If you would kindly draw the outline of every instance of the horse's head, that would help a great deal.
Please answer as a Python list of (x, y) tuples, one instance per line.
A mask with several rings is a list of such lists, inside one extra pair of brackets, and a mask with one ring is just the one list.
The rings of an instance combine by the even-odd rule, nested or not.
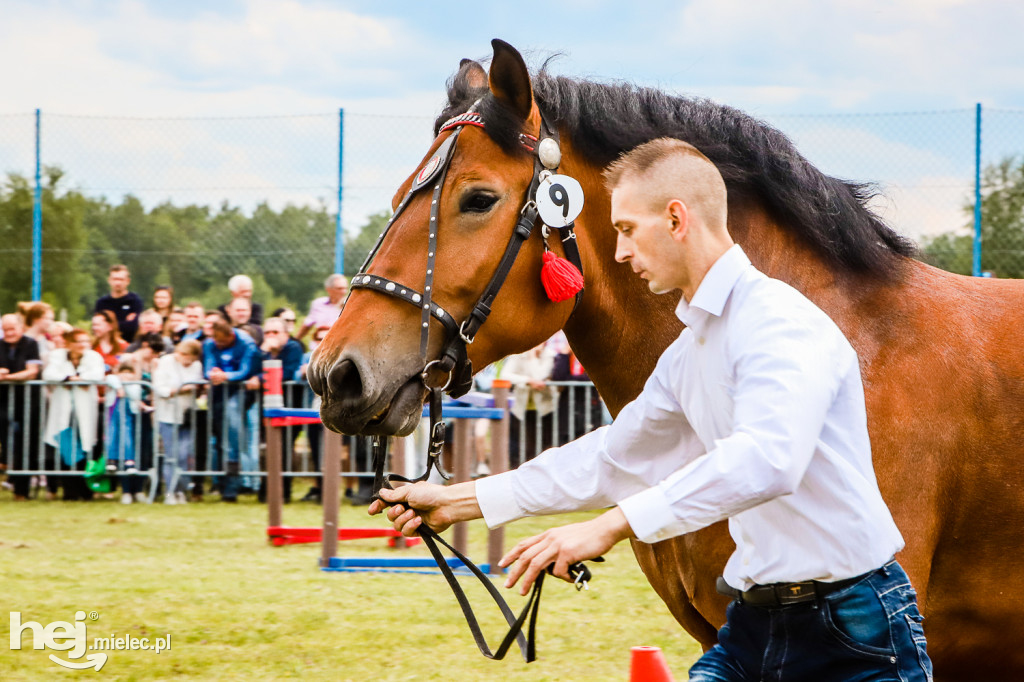
[[(573, 310), (573, 299), (554, 304), (540, 284), (544, 245), (532, 203), (541, 167), (537, 139), (550, 135), (534, 100), (529, 73), (519, 52), (501, 41), (493, 41), (494, 53), (489, 74), (476, 62), (464, 59), (450, 87), (448, 115), (469, 113), (437, 127), (438, 134), (420, 167), (400, 186), (393, 203), (395, 215), (361, 273), (355, 276), (342, 314), (318, 348), (309, 367), (310, 385), (322, 398), (321, 417), (328, 428), (345, 433), (406, 435), (417, 425), (428, 387), (451, 381), (465, 385), (470, 364), (478, 369), (509, 354), (524, 351), (547, 338), (563, 325)], [(518, 256), (507, 268), (509, 243), (521, 244)], [(508, 271), (495, 297), (495, 273)], [(559, 249), (557, 231), (550, 240), (552, 248)], [(484, 127), (485, 120), (503, 124)]]

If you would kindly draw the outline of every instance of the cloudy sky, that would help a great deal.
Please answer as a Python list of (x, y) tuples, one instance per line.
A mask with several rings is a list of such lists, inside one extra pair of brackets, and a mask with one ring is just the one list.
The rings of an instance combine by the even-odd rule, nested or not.
[[(312, 115), (333, 116), (341, 106), (355, 126), (363, 115), (410, 116), (417, 127), (439, 110), (443, 84), (463, 57), (486, 58), (491, 37), (501, 37), (519, 48), (534, 65), (559, 52), (553, 71), (568, 75), (628, 80), (684, 94), (709, 97), (764, 117), (793, 135), (805, 153), (832, 173), (883, 182), (898, 196), (908, 185), (939, 188), (969, 181), (973, 156), (973, 107), (1024, 110), (1024, 51), (1019, 49), (1024, 3), (1007, 0), (780, 0), (602, 1), (457, 3), (303, 0), (0, 0), (0, 166), (4, 147), (15, 148), (10, 130), (38, 106), (47, 115), (156, 117)], [(392, 185), (391, 175), (368, 182), (374, 171), (356, 158), (346, 165), (346, 186)], [(960, 204), (951, 191), (945, 203), (919, 196), (920, 210), (942, 203), (947, 214)], [(164, 183), (211, 181), (198, 171)], [(895, 115), (910, 112), (948, 112), (919, 120)], [(415, 148), (414, 164), (429, 136), (401, 146)], [(220, 183), (257, 182), (251, 178), (221, 178)], [(81, 131), (79, 138), (97, 137), (96, 131)], [(395, 162), (408, 173), (410, 160)]]

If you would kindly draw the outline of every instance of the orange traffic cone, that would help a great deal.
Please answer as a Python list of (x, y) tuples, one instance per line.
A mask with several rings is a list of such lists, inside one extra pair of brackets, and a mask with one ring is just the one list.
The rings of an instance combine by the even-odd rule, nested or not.
[(661, 649), (657, 647), (645, 646), (638, 646), (631, 649), (632, 653), (630, 675), (630, 682), (674, 682), (674, 679), (668, 667)]

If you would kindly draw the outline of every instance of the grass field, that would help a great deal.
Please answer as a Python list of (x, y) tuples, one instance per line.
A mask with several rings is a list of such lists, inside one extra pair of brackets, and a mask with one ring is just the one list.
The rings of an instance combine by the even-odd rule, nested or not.
[[(123, 505), (110, 501), (14, 503), (7, 492), (0, 493), (0, 679), (7, 681), (89, 678), (124, 680), (401, 680), (627, 680), (631, 645), (661, 646), (677, 679), (681, 680), (700, 649), (678, 626), (644, 579), (627, 545), (619, 545), (595, 571), (590, 591), (577, 592), (562, 581), (547, 581), (538, 626), (538, 661), (526, 666), (516, 651), (503, 661), (487, 661), (477, 651), (457, 603), (441, 575), (323, 573), (316, 568), (319, 545), (272, 547), (265, 540), (266, 510), (250, 496), (234, 506), (212, 501), (185, 506)], [(63, 670), (47, 658), (50, 652), (67, 660), (67, 652), (32, 649), (32, 632), (25, 631), (21, 650), (11, 650), (9, 612), (21, 612), (21, 622), (74, 621), (76, 611), (95, 612), (97, 620), (86, 619), (88, 639), (111, 636), (172, 637), (169, 651), (111, 651), (101, 672)], [(340, 556), (429, 556), (422, 546), (404, 550), (388, 549), (384, 538), (340, 543)], [(467, 591), (490, 640), (496, 644), (505, 625), (483, 590), (466, 578)], [(285, 507), (286, 525), (319, 526), (320, 507), (306, 502)], [(506, 545), (557, 523), (555, 518), (513, 523), (506, 532)], [(341, 526), (380, 526), (385, 522), (367, 517), (363, 508), (342, 507)], [(470, 530), (470, 556), (482, 562), (486, 555), (486, 527), (475, 523)], [(583, 514), (556, 519), (558, 523), (586, 518)], [(519, 598), (508, 597), (517, 611)]]

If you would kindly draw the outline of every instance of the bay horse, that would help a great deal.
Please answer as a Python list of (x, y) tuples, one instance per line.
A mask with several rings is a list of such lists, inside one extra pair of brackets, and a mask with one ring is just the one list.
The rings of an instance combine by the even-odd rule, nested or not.
[[(423, 291), (428, 282), (426, 249), (432, 243), (433, 300), (457, 321), (465, 319), (500, 263), (534, 177), (534, 157), (523, 145), (524, 135), (538, 137), (543, 119), (558, 131), (562, 172), (580, 181), (587, 199), (575, 227), (587, 287), (578, 303), (549, 301), (540, 283), (543, 243), (535, 233), (526, 240), (467, 355), (476, 368), (537, 345), (561, 328), (613, 414), (638, 395), (661, 353), (681, 331), (673, 296), (654, 296), (626, 264), (615, 263), (609, 196), (602, 184), (601, 169), (623, 152), (655, 137), (672, 136), (696, 145), (720, 170), (728, 188), (729, 231), (761, 271), (795, 286), (835, 320), (860, 355), (874, 463), (880, 488), (908, 545), (898, 556), (917, 588), (937, 680), (1024, 680), (1024, 518), (1024, 282), (956, 276), (914, 260), (914, 246), (889, 228), (866, 207), (872, 189), (826, 176), (805, 160), (783, 134), (737, 110), (705, 100), (684, 98), (629, 84), (605, 84), (529, 72), (519, 52), (497, 39), (488, 73), (478, 62), (465, 59), (447, 87), (448, 104), (438, 119), (426, 164), (447, 139), (460, 134), (435, 196), (436, 237), (432, 237), (431, 192), (411, 194), (416, 172), (399, 188), (394, 205), (406, 204), (379, 246), (368, 273)], [(345, 433), (405, 435), (416, 425), (427, 390), (421, 377), (425, 361), (440, 355), (447, 335), (435, 318), (422, 338), (426, 316), (404, 301), (370, 288), (356, 288), (310, 364), (310, 383), (323, 400), (321, 415), (328, 428)], [(681, 625), (707, 649), (725, 618), (726, 599), (715, 592), (715, 581), (734, 546), (722, 523), (701, 531), (651, 545), (633, 541), (633, 549), (646, 577)], [(471, 110), (478, 124), (442, 130), (442, 122)]]

